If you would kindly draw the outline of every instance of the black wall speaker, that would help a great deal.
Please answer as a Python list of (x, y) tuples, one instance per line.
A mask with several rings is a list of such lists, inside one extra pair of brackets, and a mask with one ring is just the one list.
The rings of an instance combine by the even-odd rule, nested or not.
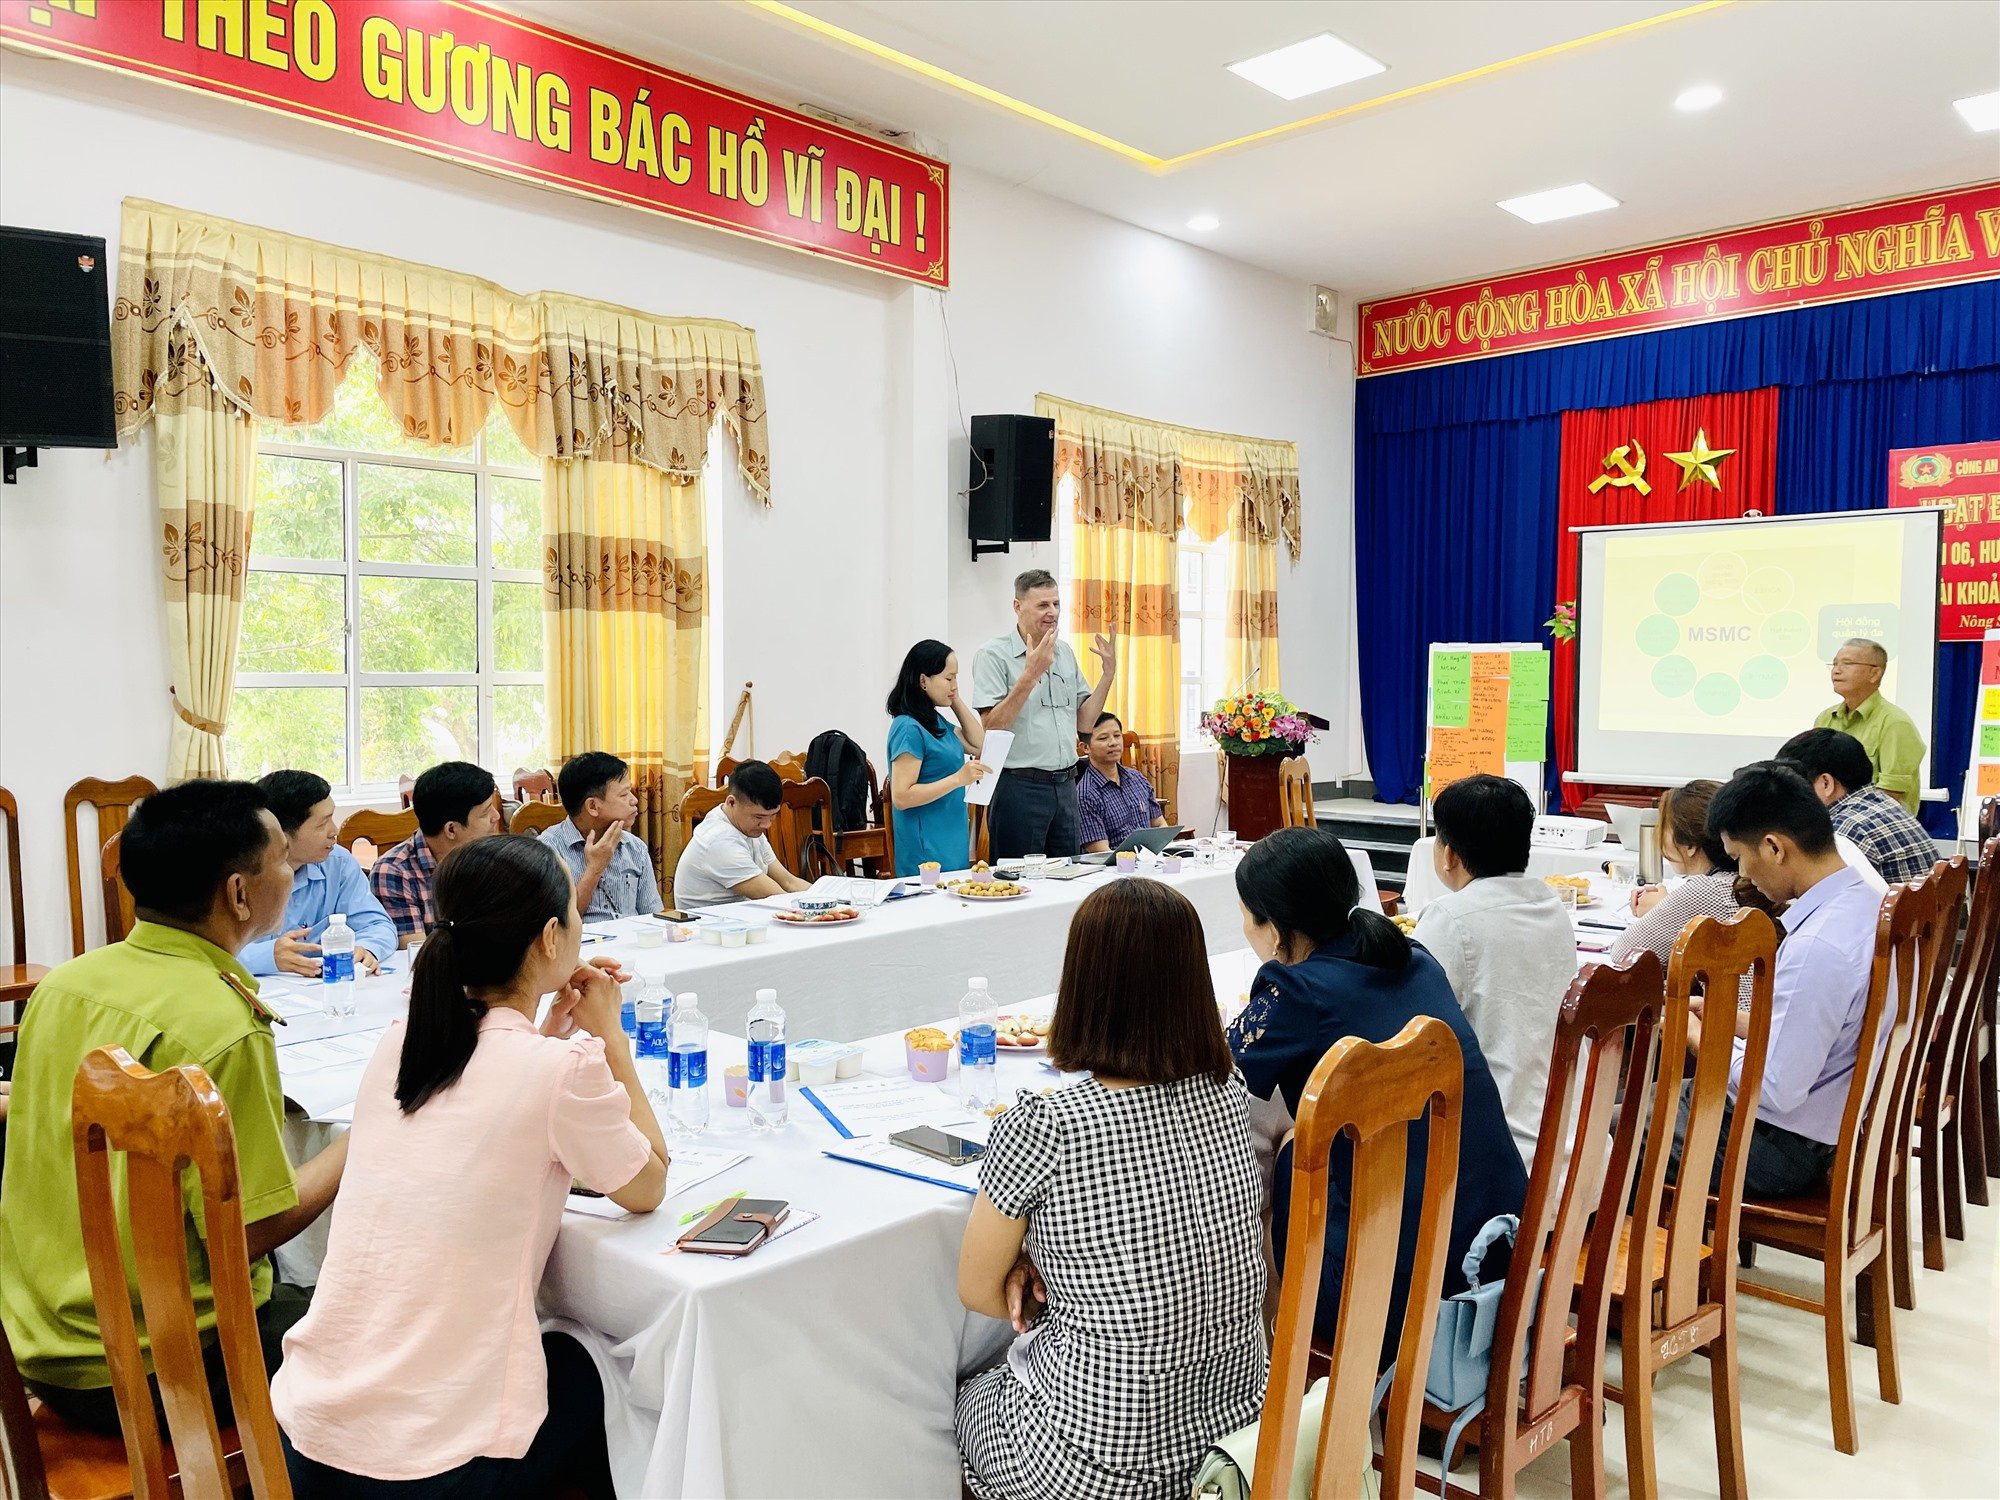
[(1010, 542), (1044, 542), (1050, 540), (1053, 504), (1054, 419), (1020, 415), (984, 415), (971, 418), (971, 453), (969, 477), (969, 534), (975, 560), (984, 553), (1008, 551)]
[[(0, 444), (8, 448), (116, 446), (109, 339), (108, 270), (104, 239), (0, 226)], [(18, 455), (7, 454), (7, 478), (11, 480)]]

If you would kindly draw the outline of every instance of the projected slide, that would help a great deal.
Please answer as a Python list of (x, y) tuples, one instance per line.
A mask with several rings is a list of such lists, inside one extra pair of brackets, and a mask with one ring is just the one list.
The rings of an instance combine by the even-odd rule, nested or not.
[(1935, 643), (1937, 526), (1935, 513), (1881, 512), (1750, 522), (1605, 528), (1584, 532), (1579, 647), (1579, 764), (1584, 773), (1671, 778), (1726, 774), (1739, 763), (1769, 755), (1833, 701), (1826, 666), (1841, 643), (1855, 636), (1880, 641), (1891, 656), (1882, 691), (1924, 724), (1929, 723)]

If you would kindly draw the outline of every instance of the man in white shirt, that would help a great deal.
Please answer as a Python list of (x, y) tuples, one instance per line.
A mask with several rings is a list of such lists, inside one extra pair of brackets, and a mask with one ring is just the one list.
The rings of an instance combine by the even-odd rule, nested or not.
[(1436, 872), (1451, 893), (1430, 902), (1420, 913), (1413, 936), (1441, 965), (1486, 1057), (1524, 1167), (1531, 1172), (1541, 1125), (1555, 1025), (1563, 998), (1577, 971), (1574, 929), (1553, 890), (1526, 873), (1535, 812), (1527, 792), (1513, 780), (1481, 774), (1450, 784), (1433, 803)]
[(810, 885), (782, 866), (766, 836), (782, 808), (782, 779), (769, 764), (751, 759), (738, 765), (729, 776), (727, 798), (698, 824), (682, 854), (674, 876), (675, 906), (686, 909), (807, 890)]

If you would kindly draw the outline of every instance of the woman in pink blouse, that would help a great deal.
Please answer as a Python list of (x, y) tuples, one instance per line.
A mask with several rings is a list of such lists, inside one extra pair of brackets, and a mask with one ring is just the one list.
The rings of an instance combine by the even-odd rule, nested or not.
[[(619, 1023), (620, 989), (607, 961), (579, 964), (580, 927), (570, 875), (550, 847), (530, 837), (498, 836), (460, 847), (439, 864), (435, 892), (437, 923), (414, 964), (409, 1020), (392, 1025), (365, 1072), (356, 1106), (348, 1162), (311, 1311), (289, 1334), (272, 1395), (298, 1500), (338, 1497), (517, 1497), (570, 1487), (609, 1496), (601, 1388), (590, 1356), (571, 1338), (540, 1334), (534, 1299), (573, 1178), (637, 1213), (661, 1203), (668, 1153)], [(543, 997), (554, 994), (547, 1020), (534, 1024)]]

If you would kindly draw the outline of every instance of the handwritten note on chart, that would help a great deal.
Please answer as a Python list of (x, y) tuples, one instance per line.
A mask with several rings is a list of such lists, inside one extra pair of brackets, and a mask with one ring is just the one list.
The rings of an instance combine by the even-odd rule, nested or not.
[(1550, 671), (1548, 654), (1539, 648), (1481, 649), (1468, 647), (1434, 649), (1430, 658), (1430, 705), (1428, 778), (1432, 793), (1454, 781), (1478, 774), (1505, 775), (1509, 764), (1539, 763), (1546, 755)]

